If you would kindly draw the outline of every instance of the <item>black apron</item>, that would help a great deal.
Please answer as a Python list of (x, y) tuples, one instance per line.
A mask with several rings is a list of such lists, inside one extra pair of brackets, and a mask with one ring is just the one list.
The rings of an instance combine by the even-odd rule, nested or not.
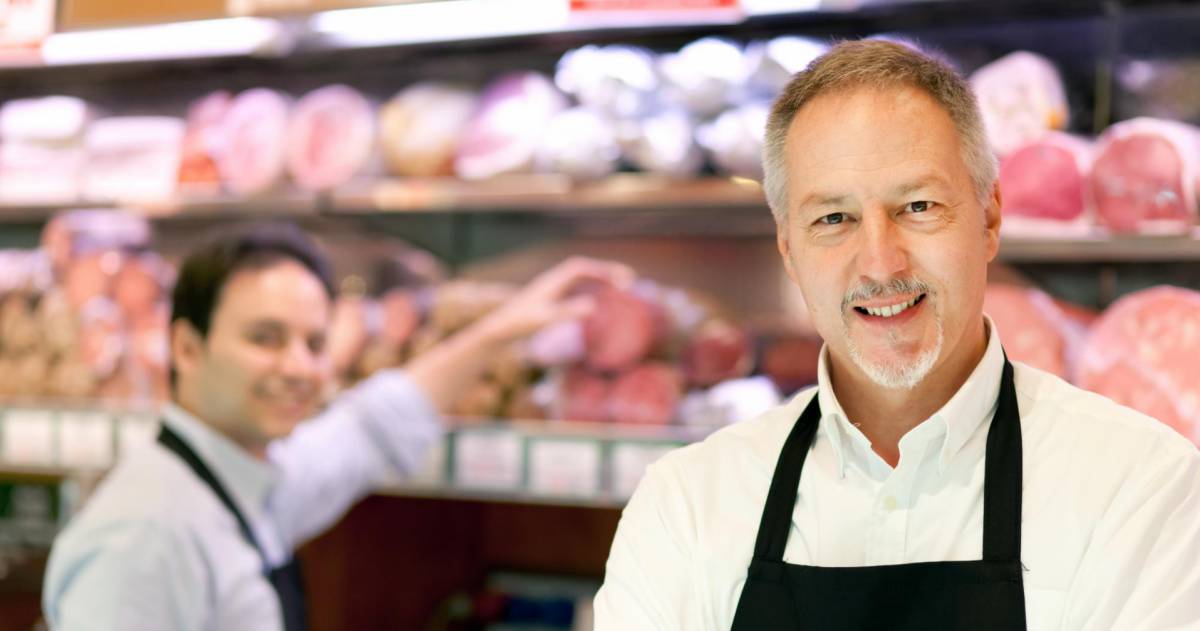
[(789, 434), (776, 467), (761, 520), (754, 553), (733, 622), (732, 631), (817, 629), (822, 631), (863, 630), (928, 630), (1016, 631), (1026, 629), (1020, 538), (1022, 478), (1022, 454), (1020, 424), (1011, 364), (1005, 359), (995, 416), (988, 431), (985, 467), (983, 527), (983, 559), (976, 561), (942, 561), (868, 567), (821, 567), (786, 564), (783, 558), (805, 458), (817, 432), (821, 411), (815, 395)]
[(277, 568), (271, 568), (264, 551), (257, 541), (246, 519), (224, 488), (194, 451), (172, 430), (164, 422), (157, 437), (159, 443), (182, 459), (202, 481), (206, 484), (237, 520), (241, 534), (259, 553), (263, 561), (263, 573), (277, 594), (280, 602), (285, 631), (306, 631), (308, 627), (306, 608), (299, 562), (294, 557), (286, 564)]

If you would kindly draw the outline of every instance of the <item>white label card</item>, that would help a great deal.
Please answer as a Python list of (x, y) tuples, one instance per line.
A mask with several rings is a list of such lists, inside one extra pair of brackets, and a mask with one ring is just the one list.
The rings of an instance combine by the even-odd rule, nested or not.
[(23, 410), (15, 409), (5, 412), (3, 418), (3, 432), (2, 441), (4, 462), (11, 464), (39, 466), (54, 466), (54, 412), (46, 410)]
[(601, 447), (598, 442), (583, 440), (535, 440), (531, 441), (529, 453), (529, 486), (531, 491), (537, 494), (590, 497), (599, 494), (601, 487)]
[(523, 443), (521, 435), (505, 430), (465, 431), (461, 430), (455, 438), (454, 479), (459, 486), (476, 488), (514, 490), (519, 489), (522, 483), (523, 465)]
[(667, 453), (677, 448), (675, 444), (626, 442), (614, 444), (612, 454), (612, 492), (617, 498), (627, 499), (632, 495), (644, 474), (647, 467)]
[(111, 465), (113, 460), (113, 430), (112, 415), (104, 412), (64, 412), (59, 416), (60, 438), (59, 462), (64, 466), (75, 467), (103, 468)]

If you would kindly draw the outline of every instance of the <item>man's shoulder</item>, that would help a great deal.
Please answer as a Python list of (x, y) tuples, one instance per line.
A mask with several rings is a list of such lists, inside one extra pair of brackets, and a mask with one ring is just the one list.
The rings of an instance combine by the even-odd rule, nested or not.
[[(1120, 454), (1120, 459), (1133, 466), (1145, 459), (1180, 462), (1200, 459), (1200, 452), (1190, 440), (1164, 423), (1148, 415), (1118, 403), (1106, 397), (1071, 384), (1059, 377), (1033, 367), (1017, 363), (1014, 368), (1019, 407), (1022, 413), (1023, 433), (1036, 440), (1040, 439), (1086, 452)], [(1107, 465), (1119, 464), (1110, 460)]]

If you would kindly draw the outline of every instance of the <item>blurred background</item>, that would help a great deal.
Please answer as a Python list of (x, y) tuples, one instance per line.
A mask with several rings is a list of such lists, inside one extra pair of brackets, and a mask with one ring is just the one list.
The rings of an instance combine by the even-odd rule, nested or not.
[(601, 295), (597, 319), (547, 328), (496, 358), (485, 379), (462, 395), (447, 437), (420, 478), (395, 482), (354, 509), (336, 528), (303, 549), (313, 629), (585, 630), (620, 510), (649, 461), (730, 423), (749, 418), (814, 381), (820, 342), (778, 260), (772, 220), (759, 187), (762, 129), (771, 100), (791, 76), (838, 38), (876, 36), (931, 46), (972, 78), (1001, 167), (1005, 234), (986, 301), (1009, 355), (1144, 411), (1200, 443), (1200, 231), (1197, 227), (1200, 133), (1200, 7), (1187, 2), (1117, 0), (860, 2), (845, 0), (456, 0), (388, 3), (366, 0), (0, 0), (0, 629), (27, 630), (37, 624), (43, 567), (53, 536), (123, 451), (154, 438), (157, 406), (166, 396), (168, 294), (178, 259), (208, 230), (250, 219), (287, 219), (314, 233), (336, 264), (339, 287), (331, 345), (340, 388), (405, 361), (487, 312), (537, 272), (572, 253), (611, 258), (633, 264), (642, 276), (632, 290)]

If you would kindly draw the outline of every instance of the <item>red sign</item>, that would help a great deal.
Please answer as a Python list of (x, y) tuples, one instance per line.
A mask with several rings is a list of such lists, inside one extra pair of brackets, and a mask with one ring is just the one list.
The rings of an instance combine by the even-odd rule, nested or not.
[(648, 11), (652, 12), (727, 9), (738, 9), (739, 0), (570, 0), (570, 7), (573, 12), (584, 11)]

